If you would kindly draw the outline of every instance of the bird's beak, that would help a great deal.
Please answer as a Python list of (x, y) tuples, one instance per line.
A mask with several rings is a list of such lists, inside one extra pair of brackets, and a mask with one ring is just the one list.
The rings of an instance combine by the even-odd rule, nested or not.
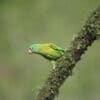
[(28, 54), (32, 55), (31, 54), (33, 53), (31, 49), (29, 49), (28, 52)]

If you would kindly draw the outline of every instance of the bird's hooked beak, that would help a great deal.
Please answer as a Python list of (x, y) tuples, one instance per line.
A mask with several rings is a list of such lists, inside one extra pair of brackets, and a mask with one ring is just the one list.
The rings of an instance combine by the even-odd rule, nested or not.
[(29, 49), (28, 52), (28, 54), (32, 55), (31, 54), (33, 53), (31, 49)]

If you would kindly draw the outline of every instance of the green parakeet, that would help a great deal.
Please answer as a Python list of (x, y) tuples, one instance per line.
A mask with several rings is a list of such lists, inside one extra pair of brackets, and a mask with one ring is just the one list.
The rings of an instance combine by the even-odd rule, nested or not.
[(29, 49), (28, 50), (29, 55), (30, 54), (34, 54), (32, 53), (38, 54), (44, 57), (49, 60), (53, 63), (53, 68), (55, 65), (54, 66), (54, 61), (55, 61), (61, 57), (63, 55), (64, 49), (58, 46), (53, 43), (44, 43), (42, 44), (34, 44), (30, 45)]

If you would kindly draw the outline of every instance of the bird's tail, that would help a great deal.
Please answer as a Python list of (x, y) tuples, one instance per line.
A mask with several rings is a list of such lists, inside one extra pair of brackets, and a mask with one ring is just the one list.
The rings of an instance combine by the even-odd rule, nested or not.
[(100, 40), (100, 34), (97, 34), (96, 37), (97, 40)]

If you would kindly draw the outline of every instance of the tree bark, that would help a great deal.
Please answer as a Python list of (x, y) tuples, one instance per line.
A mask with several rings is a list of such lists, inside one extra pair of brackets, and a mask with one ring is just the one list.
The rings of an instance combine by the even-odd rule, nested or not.
[(100, 5), (91, 15), (88, 19), (83, 27), (79, 33), (75, 36), (73, 38), (69, 46), (65, 51), (62, 57), (61, 58), (57, 60), (56, 64), (56, 68), (51, 71), (46, 81), (43, 86), (40, 90), (37, 97), (37, 100), (54, 100), (55, 96), (57, 96), (59, 92), (59, 89), (66, 79), (71, 75), (72, 75), (72, 70), (75, 66), (77, 62), (81, 59), (82, 54), (84, 54), (84, 53), (87, 49), (96, 39), (97, 32), (100, 30)]

